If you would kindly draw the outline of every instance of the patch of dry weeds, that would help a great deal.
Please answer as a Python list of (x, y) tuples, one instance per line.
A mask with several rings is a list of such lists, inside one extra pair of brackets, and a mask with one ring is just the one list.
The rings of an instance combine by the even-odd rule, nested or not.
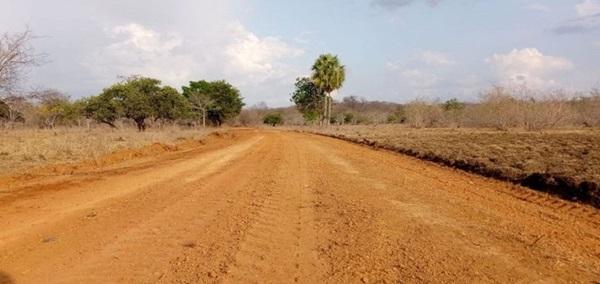
[(197, 139), (211, 131), (210, 129), (187, 129), (175, 127), (167, 127), (159, 129), (150, 129), (145, 132), (139, 132), (132, 128), (113, 129), (105, 128), (94, 128), (90, 129), (80, 128), (63, 128), (51, 130), (33, 129), (0, 130), (0, 171), (1, 175), (16, 173), (27, 169), (45, 165), (75, 162), (86, 160), (93, 160), (106, 154), (121, 150), (138, 148), (156, 143), (165, 144), (170, 144), (189, 139)]

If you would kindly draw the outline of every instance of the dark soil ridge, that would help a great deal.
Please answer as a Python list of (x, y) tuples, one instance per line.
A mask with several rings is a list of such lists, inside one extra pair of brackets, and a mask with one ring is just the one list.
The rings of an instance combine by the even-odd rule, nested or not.
[(341, 134), (331, 134), (315, 132), (308, 132), (317, 135), (334, 138), (374, 148), (387, 150), (403, 154), (457, 169), (483, 176), (520, 185), (534, 190), (551, 194), (566, 200), (587, 204), (600, 209), (600, 184), (594, 181), (584, 180), (578, 180), (572, 177), (540, 172), (519, 175), (515, 176), (514, 173), (505, 172), (500, 169), (491, 168), (480, 162), (461, 159), (453, 159), (436, 154), (432, 152), (422, 152), (417, 150), (381, 143), (377, 141), (364, 138), (357, 138), (351, 137)]

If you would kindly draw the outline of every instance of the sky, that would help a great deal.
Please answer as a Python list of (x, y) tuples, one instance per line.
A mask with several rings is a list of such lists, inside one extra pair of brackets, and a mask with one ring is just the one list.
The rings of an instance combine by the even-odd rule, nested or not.
[(0, 33), (14, 33), (29, 27), (37, 37), (31, 42), (36, 52), (46, 54), (45, 64), (29, 71), (25, 88), (51, 88), (60, 90), (75, 98), (97, 95), (106, 87), (119, 81), (119, 76), (139, 75), (154, 77), (169, 85), (179, 88), (190, 81), (224, 79), (239, 88), (248, 106), (264, 101), (270, 107), (287, 106), (297, 77), (309, 76), (311, 66), (321, 53), (337, 54), (347, 71), (346, 81), (335, 97), (355, 95), (371, 100), (406, 102), (416, 98), (476, 100), (481, 92), (493, 85), (524, 85), (538, 89), (562, 89), (570, 91), (584, 91), (600, 86), (600, 0), (306, 0), (302, 1), (280, 0), (176, 0), (170, 1), (148, 0), (0, 0)]

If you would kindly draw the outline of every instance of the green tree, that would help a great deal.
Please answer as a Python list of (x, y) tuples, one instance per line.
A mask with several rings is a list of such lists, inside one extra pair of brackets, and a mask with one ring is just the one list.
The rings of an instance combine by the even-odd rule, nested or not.
[(201, 117), (203, 127), (206, 127), (206, 120), (209, 107), (213, 104), (213, 100), (208, 92), (208, 86), (204, 83), (209, 83), (204, 81), (198, 82), (191, 82), (189, 87), (183, 86), (183, 95), (187, 100), (190, 107), (191, 114), (193, 118)]
[(283, 118), (281, 114), (282, 113), (269, 113), (271, 114), (267, 114), (263, 119), (263, 123), (266, 124), (270, 125), (274, 127), (283, 123)]
[(146, 128), (146, 119), (153, 118), (156, 120), (171, 121), (183, 117), (188, 109), (187, 100), (175, 89), (168, 86), (161, 86), (161, 81), (156, 79), (143, 77), (134, 76), (130, 77), (103, 90), (101, 94), (97, 96), (89, 98), (85, 104), (84, 111), (87, 116), (112, 127), (116, 127), (115, 122), (118, 119), (124, 117), (134, 121), (139, 131), (144, 131)]
[(188, 109), (188, 103), (184, 97), (174, 88), (169, 86), (165, 86), (157, 92), (151, 97), (151, 101), (152, 107), (154, 111), (154, 116), (155, 120), (169, 121), (173, 121), (177, 119), (181, 118), (185, 116)]
[(113, 86), (104, 90), (102, 94), (88, 98), (84, 108), (84, 113), (87, 117), (95, 120), (98, 122), (106, 124), (113, 128), (117, 128), (114, 122), (122, 116), (122, 112), (121, 103), (116, 100), (115, 94), (119, 92), (125, 92), (124, 87), (120, 85), (118, 86)]
[(81, 124), (81, 120), (85, 115), (86, 100), (84, 99), (80, 99), (75, 101), (71, 102), (65, 106), (64, 113), (64, 120), (69, 123), (75, 123), (79, 125)]
[(152, 104), (152, 100), (161, 90), (160, 86), (161, 82), (157, 79), (141, 77), (131, 77), (119, 85), (119, 91), (115, 92), (115, 97), (121, 104), (124, 117), (131, 119), (135, 122), (139, 131), (145, 131), (146, 127), (146, 119), (157, 114)]
[(322, 112), (325, 101), (325, 95), (323, 91), (315, 85), (311, 79), (306, 77), (301, 78), (296, 78), (295, 90), (292, 94), (291, 101), (295, 104), (297, 109), (303, 114), (305, 121), (309, 122), (313, 122), (316, 120), (322, 120)]
[(312, 67), (313, 74), (312, 75), (312, 80), (316, 86), (322, 90), (327, 95), (323, 110), (326, 124), (330, 125), (331, 115), (332, 92), (342, 87), (345, 80), (345, 66), (341, 65), (338, 57), (331, 54), (320, 55)]
[[(224, 80), (210, 82), (203, 80), (202, 81), (190, 82), (189, 86), (183, 87), (184, 96), (200, 111), (202, 116), (211, 121), (213, 125), (219, 126), (224, 122), (238, 115), (241, 111), (244, 105), (239, 90)], [(195, 98), (201, 98), (198, 100)]]

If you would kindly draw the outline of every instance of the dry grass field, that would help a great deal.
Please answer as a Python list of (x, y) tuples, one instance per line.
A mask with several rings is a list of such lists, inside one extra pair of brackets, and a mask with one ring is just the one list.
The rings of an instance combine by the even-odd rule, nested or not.
[(133, 128), (110, 129), (106, 128), (95, 128), (89, 129), (77, 127), (73, 128), (59, 128), (51, 130), (45, 129), (30, 129), (0, 130), (0, 175), (12, 174), (23, 170), (45, 165), (75, 162), (86, 160), (93, 160), (99, 157), (119, 150), (134, 149), (153, 144), (169, 145), (179, 141), (200, 137), (211, 130), (193, 129), (186, 129), (175, 127), (167, 127), (160, 129), (150, 129), (145, 132), (139, 132)]
[(308, 129), (311, 131), (352, 141), (391, 150), (491, 177), (507, 180), (540, 190), (558, 194), (565, 198), (578, 200), (600, 206), (600, 130), (583, 129), (569, 130), (555, 130), (539, 132), (515, 131), (500, 131), (477, 129), (416, 129), (390, 125), (381, 126), (354, 126), (332, 127), (328, 129)]

